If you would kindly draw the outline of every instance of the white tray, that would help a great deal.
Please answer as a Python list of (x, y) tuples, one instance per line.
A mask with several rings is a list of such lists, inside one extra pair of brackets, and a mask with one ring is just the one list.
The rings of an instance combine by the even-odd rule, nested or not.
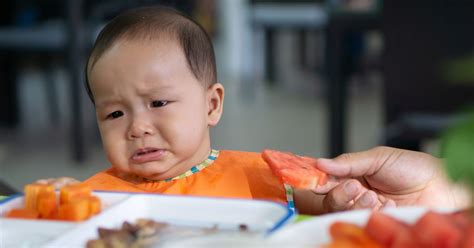
[[(0, 247), (85, 247), (87, 240), (97, 238), (97, 227), (114, 228), (119, 228), (124, 221), (134, 222), (139, 218), (146, 218), (178, 225), (201, 227), (212, 227), (216, 225), (220, 229), (227, 230), (232, 229), (237, 230), (242, 223), (256, 233), (268, 234), (278, 229), (292, 219), (293, 213), (285, 206), (274, 202), (236, 199), (180, 196), (149, 194), (133, 194), (109, 192), (93, 192), (100, 197), (104, 207), (102, 213), (86, 221), (77, 223), (57, 221), (21, 220), (0, 218)], [(23, 197), (19, 196), (0, 202), (0, 213), (2, 217), (10, 208), (19, 207), (23, 204)]]

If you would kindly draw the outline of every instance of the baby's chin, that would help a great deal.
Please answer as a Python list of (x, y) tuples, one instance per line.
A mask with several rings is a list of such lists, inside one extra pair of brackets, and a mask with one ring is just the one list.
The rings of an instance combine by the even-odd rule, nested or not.
[(145, 173), (147, 174), (142, 173), (138, 174), (139, 173), (131, 173), (142, 178), (149, 180), (157, 181), (160, 180), (165, 180), (169, 178), (172, 178), (172, 176), (170, 177), (165, 174), (157, 173)]
[(123, 173), (129, 174), (131, 176), (139, 177), (150, 180), (164, 180), (175, 177), (185, 172), (188, 168), (184, 168), (180, 169), (179, 167), (171, 165), (173, 163), (159, 163), (156, 161), (140, 164), (115, 164), (115, 169)]
[(156, 166), (151, 165), (144, 169), (141, 165), (140, 167), (142, 168), (134, 168), (132, 167), (128, 172), (128, 173), (150, 180), (164, 180), (178, 175), (175, 175), (171, 174), (169, 169), (165, 169), (161, 167), (157, 168), (156, 167), (158, 166)]
[(144, 173), (141, 172), (139, 173), (131, 171), (125, 171), (118, 169), (116, 169), (115, 175), (124, 180), (134, 182), (142, 182), (143, 179), (147, 180), (156, 181), (160, 181), (165, 180), (173, 177), (166, 177), (168, 176), (162, 174)]

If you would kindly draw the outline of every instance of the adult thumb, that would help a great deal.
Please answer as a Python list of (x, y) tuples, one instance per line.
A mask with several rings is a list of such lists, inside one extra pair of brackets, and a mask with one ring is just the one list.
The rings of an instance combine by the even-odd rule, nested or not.
[(337, 177), (351, 177), (368, 176), (372, 175), (378, 171), (383, 164), (384, 158), (388, 158), (393, 151), (390, 150), (394, 148), (384, 147), (377, 147), (366, 151), (351, 153), (346, 153), (339, 156), (333, 159), (329, 159), (321, 158), (317, 159), (316, 167), (320, 170)]

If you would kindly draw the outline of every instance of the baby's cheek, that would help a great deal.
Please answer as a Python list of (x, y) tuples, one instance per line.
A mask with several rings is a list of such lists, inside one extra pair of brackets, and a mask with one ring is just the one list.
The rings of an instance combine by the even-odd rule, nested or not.
[(119, 166), (122, 167), (127, 165), (128, 161), (127, 152), (123, 145), (118, 141), (112, 142), (114, 141), (108, 140), (104, 143), (104, 150), (110, 163), (115, 166)]
[(114, 147), (113, 149), (114, 143), (112, 139), (112, 136), (102, 135), (102, 142), (104, 151), (109, 155), (114, 149)]
[(180, 158), (189, 156), (195, 152), (197, 144), (196, 140), (198, 131), (194, 128), (186, 127), (176, 129), (171, 132), (168, 132), (169, 135), (166, 138), (167, 142), (171, 149), (174, 154)]
[(196, 148), (200, 143), (202, 139), (203, 135), (203, 130), (195, 125), (182, 125), (178, 127), (171, 132), (169, 138), (174, 147), (180, 150), (192, 150)]

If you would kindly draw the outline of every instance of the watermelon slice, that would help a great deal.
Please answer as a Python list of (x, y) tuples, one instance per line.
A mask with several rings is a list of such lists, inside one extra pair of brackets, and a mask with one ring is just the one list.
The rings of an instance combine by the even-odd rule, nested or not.
[(327, 181), (327, 174), (319, 170), (315, 167), (317, 160), (313, 158), (300, 156), (287, 152), (265, 149), (262, 153), (262, 157), (270, 167), (272, 171), (282, 182), (290, 185), (296, 188), (309, 189), (313, 189), (317, 187), (317, 185), (324, 185)]
[(452, 247), (459, 247), (461, 243), (462, 236), (462, 232), (456, 225), (453, 221), (453, 218), (448, 215), (435, 212), (429, 211), (419, 218), (413, 227), (414, 235), (422, 246), (423, 247), (443, 247), (447, 248)]
[(399, 244), (397, 245), (406, 244), (412, 242), (412, 238), (411, 229), (409, 225), (396, 219), (395, 218), (377, 211), (374, 211), (370, 216), (365, 227), (365, 232), (373, 239), (384, 247), (394, 247), (395, 243)]

